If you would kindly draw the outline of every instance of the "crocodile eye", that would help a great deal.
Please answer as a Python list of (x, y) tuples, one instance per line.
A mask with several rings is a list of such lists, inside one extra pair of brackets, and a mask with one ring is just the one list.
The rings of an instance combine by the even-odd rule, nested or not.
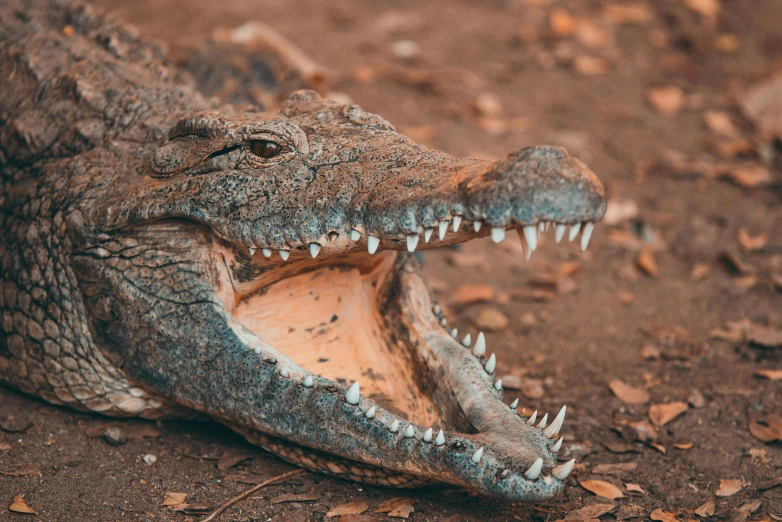
[(277, 156), (282, 151), (282, 147), (278, 144), (274, 142), (266, 140), (254, 140), (250, 142), (250, 148), (252, 153), (260, 157), (268, 159)]

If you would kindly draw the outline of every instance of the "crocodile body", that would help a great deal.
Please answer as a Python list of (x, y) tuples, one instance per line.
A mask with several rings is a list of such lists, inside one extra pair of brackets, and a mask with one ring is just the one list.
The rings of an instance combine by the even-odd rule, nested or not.
[(446, 246), (487, 235), (500, 242), (507, 231), (518, 231), (529, 255), (542, 229), (553, 223), (557, 236), (582, 234), (582, 246), (605, 211), (604, 189), (588, 168), (557, 147), (526, 148), (496, 162), (456, 157), (418, 145), (377, 115), (299, 90), (286, 99), (278, 113), (228, 106), (201, 94), (191, 77), (168, 64), (165, 52), (130, 28), (96, 13), (88, 3), (0, 0), (0, 318), (0, 381), (52, 403), (107, 415), (153, 418), (207, 414), (281, 457), (310, 469), (375, 484), (404, 487), (439, 481), (514, 500), (542, 500), (559, 492), (573, 463), (556, 464), (563, 410), (551, 424), (521, 415), (502, 402), (502, 388), (482, 336), (457, 342), (408, 251)]

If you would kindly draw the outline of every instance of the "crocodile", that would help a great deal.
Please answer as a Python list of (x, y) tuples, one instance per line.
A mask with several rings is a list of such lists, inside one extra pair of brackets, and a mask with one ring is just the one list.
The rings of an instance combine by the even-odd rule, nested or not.
[(296, 466), (368, 484), (395, 487), (447, 484), (511, 501), (540, 501), (560, 493), (575, 461), (558, 462), (565, 407), (553, 418), (518, 411), (518, 399), (507, 405), (484, 334), (459, 338), (423, 280), (415, 250), (442, 248), (487, 236), (497, 243), (515, 231), (528, 258), (548, 228), (585, 248), (606, 207), (604, 187), (589, 168), (558, 146), (522, 148), (497, 161), (457, 157), (417, 144), (379, 116), (306, 90), (293, 91), (276, 110), (232, 105), (201, 93), (194, 77), (172, 64), (162, 46), (143, 38), (139, 31), (99, 12), (90, 4), (57, 0), (0, 0), (0, 263), (0, 382), (51, 403), (115, 417), (159, 418), (208, 416)]

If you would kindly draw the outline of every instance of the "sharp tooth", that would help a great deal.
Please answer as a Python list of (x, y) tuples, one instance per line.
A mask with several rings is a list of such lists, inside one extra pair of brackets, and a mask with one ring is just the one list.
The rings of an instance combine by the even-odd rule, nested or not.
[(555, 239), (556, 243), (560, 243), (562, 239), (563, 238), (567, 228), (566, 225), (562, 224), (557, 224), (555, 227)]
[(594, 223), (589, 222), (585, 224), (582, 234), (580, 246), (582, 252), (587, 249), (592, 233), (594, 229)]
[(549, 438), (553, 438), (560, 430), (562, 426), (565, 417), (566, 411), (566, 406), (563, 406), (562, 408), (550, 425), (544, 430), (544, 434)]
[(360, 239), (361, 238), (361, 234), (358, 230), (352, 229), (351, 228), (349, 235), (349, 236), (352, 241), (356, 241)]
[(397, 433), (399, 426), (399, 420), (394, 420), (389, 428), (390, 432), (395, 433)]
[(424, 442), (432, 442), (433, 432), (432, 427), (428, 428), (424, 434), (423, 439)]
[(502, 389), (502, 381), (503, 380), (499, 379), (494, 383), (494, 387), (497, 391), (501, 391)]
[(418, 243), (419, 239), (419, 235), (417, 234), (412, 234), (407, 236), (407, 246), (408, 252), (414, 252)]
[(436, 314), (440, 314), (442, 310), (440, 306), (436, 304), (435, 304), (433, 308), (433, 312)]
[(560, 480), (565, 480), (569, 475), (574, 467), (575, 459), (571, 459), (571, 460), (565, 463), (552, 469), (552, 475)]
[(527, 249), (531, 252), (535, 250), (537, 245), (537, 233), (535, 225), (523, 226), (523, 232), (525, 239), (527, 243)]
[(302, 383), (305, 387), (309, 388), (313, 387), (314, 382), (312, 377), (308, 375), (308, 376), (305, 377)]
[(543, 463), (543, 459), (538, 457), (530, 467), (524, 474), (528, 479), (532, 480), (536, 480), (539, 476), (542, 469)]
[(476, 233), (480, 231), (482, 224), (482, 222), (478, 221), (474, 221), (473, 224), (474, 230)]
[(480, 357), (485, 354), (486, 348), (485, 336), (481, 331), (477, 337), (475, 345), (473, 348), (472, 352), (476, 357)]
[(550, 486), (552, 482), (552, 478), (550, 476), (546, 475), (543, 478), (544, 483), (546, 486)]
[(317, 243), (310, 243), (309, 248), (312, 259), (313, 258), (317, 257), (317, 256), (321, 249), (321, 245)]
[(455, 339), (457, 338), (458, 334), (458, 329), (455, 328), (451, 330), (450, 335)]
[(540, 223), (539, 221), (538, 230), (539, 234), (545, 231), (545, 222), (541, 221)]
[(569, 233), (568, 239), (572, 242), (577, 236), (579, 232), (581, 227), (581, 223), (577, 223), (577, 224), (571, 226)]
[(289, 257), (290, 253), (290, 251), (286, 250), (281, 250), (280, 249), (279, 254), (283, 261), (287, 261)]
[(543, 429), (546, 427), (548, 414), (546, 413), (541, 420), (541, 421), (536, 427), (542, 430)]
[(412, 438), (414, 435), (414, 429), (412, 425), (408, 425), (405, 431), (404, 436), (407, 438)]
[(501, 227), (492, 227), (491, 232), (491, 238), (493, 242), (498, 243), (504, 240), (505, 236), (505, 229)]
[(254, 256), (256, 249), (252, 247), (249, 247), (248, 249), (250, 257)]
[(442, 221), (438, 223), (438, 234), (439, 240), (443, 240), (446, 234), (448, 226), (448, 221)]
[(354, 405), (358, 404), (360, 396), (360, 391), (359, 382), (357, 381), (352, 385), (347, 392), (345, 396), (345, 400), (350, 404)]
[(267, 248), (262, 248), (261, 250), (264, 257), (269, 258), (272, 254), (272, 250)]
[(515, 410), (518, 406), (519, 402), (519, 399), (517, 398), (511, 403), (510, 408)]
[(369, 419), (373, 419), (375, 416), (376, 411), (376, 407), (374, 406), (372, 406), (365, 414), (365, 416)]
[(535, 410), (531, 416), (530, 416), (526, 422), (526, 424), (530, 426), (534, 425), (535, 422), (537, 417), (537, 410)]
[(455, 215), (453, 219), (453, 231), (456, 232), (459, 230), (461, 224), (462, 218), (462, 216), (456, 215)]
[(465, 347), (469, 348), (471, 345), (471, 336), (468, 332), (463, 339), (461, 344)]
[(485, 370), (488, 374), (492, 374), (494, 371), (496, 362), (496, 358), (494, 353), (492, 353), (485, 365)]
[(367, 239), (368, 252), (370, 255), (375, 253), (377, 250), (380, 243), (380, 239), (378, 237), (371, 235), (369, 235)]
[(447, 327), (447, 321), (445, 317), (443, 317), (440, 321), (440, 323), (444, 328)]
[(435, 446), (442, 446), (445, 442), (443, 430), (441, 428), (438, 433), (436, 437), (434, 442)]
[(484, 450), (483, 446), (475, 452), (471, 458), (472, 462), (476, 464), (478, 464), (480, 461), (482, 457)]
[(545, 223), (544, 232), (547, 232), (549, 230), (550, 224), (552, 222), (546, 221)]
[(289, 373), (287, 369), (285, 368), (281, 368), (279, 372), (279, 374), (283, 377), (288, 377), (289, 375)]
[(559, 451), (562, 445), (564, 437), (560, 437), (553, 446), (552, 445), (551, 451), (555, 453)]
[(260, 355), (261, 353), (261, 348), (259, 347), (255, 347), (253, 350), (256, 355)]
[(433, 228), (426, 228), (424, 231), (424, 235), (425, 243), (427, 243), (428, 244), (430, 240), (433, 233)]

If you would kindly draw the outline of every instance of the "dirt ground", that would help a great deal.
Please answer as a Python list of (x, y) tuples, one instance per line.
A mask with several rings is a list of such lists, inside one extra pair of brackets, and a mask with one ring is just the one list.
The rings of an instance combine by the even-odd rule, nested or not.
[[(174, 0), (102, 1), (149, 34), (175, 45), (179, 38), (206, 38), (219, 24), (233, 27), (253, 19), (265, 20), (334, 74), (330, 90), (380, 114), (419, 141), (454, 154), (497, 158), (523, 145), (558, 143), (592, 167), (606, 185), (610, 200), (607, 220), (596, 228), (589, 250), (581, 255), (573, 244), (555, 244), (551, 232), (528, 263), (513, 240), (496, 245), (487, 240), (423, 254), (424, 268), (451, 320), (464, 333), (485, 329), (506, 386), (506, 401), (553, 414), (568, 404), (561, 459), (578, 459), (563, 496), (540, 505), (503, 503), (447, 489), (399, 491), (363, 486), (305, 472), (261, 490), (221, 515), (221, 521), (324, 520), (330, 508), (349, 502), (365, 502), (370, 509), (345, 521), (389, 519), (373, 511), (383, 500), (405, 496), (415, 509), (409, 520), (482, 521), (579, 519), (782, 520), (782, 78), (782, 27), (782, 3), (777, 0), (671, 0), (622, 2), (533, 0), (451, 1), (282, 0), (218, 2)], [(42, 520), (196, 520), (254, 484), (293, 469), (216, 423), (191, 421), (119, 422), (113, 438), (101, 435), (108, 419), (55, 407), (0, 387), (0, 521), (37, 518), (4, 510), (20, 493)], [(185, 492), (190, 508), (173, 510), (161, 505), (167, 492)]]

